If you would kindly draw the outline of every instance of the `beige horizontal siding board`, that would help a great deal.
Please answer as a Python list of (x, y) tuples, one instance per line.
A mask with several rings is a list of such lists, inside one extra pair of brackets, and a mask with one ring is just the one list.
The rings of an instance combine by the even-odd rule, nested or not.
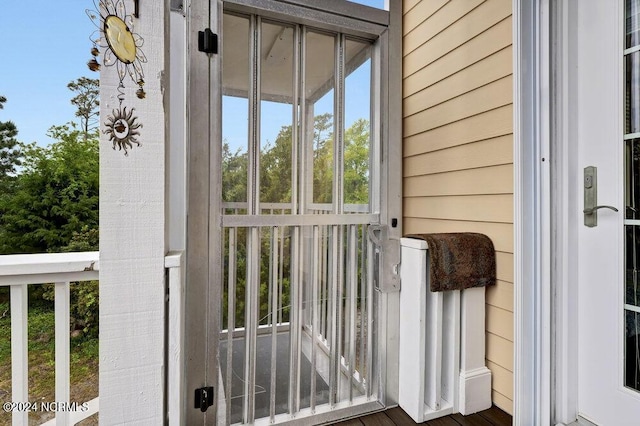
[(474, 64), (408, 97), (403, 100), (403, 116), (409, 116), (459, 96), (512, 74), (512, 66), (513, 54), (511, 45)]
[(408, 217), (405, 211), (404, 224), (404, 231), (405, 235), (409, 234), (430, 233), (457, 232), (476, 232), (486, 234), (492, 241), (496, 250), (502, 252), (513, 253), (513, 239), (514, 237), (512, 224), (448, 220), (443, 220), (414, 217)]
[(458, 21), (431, 39), (430, 43), (424, 44), (404, 57), (403, 64), (404, 75), (408, 76), (428, 65), (449, 52), (485, 31), (489, 28), (511, 15), (511, 0), (488, 0), (473, 10), (462, 19)]
[[(403, 35), (405, 35), (411, 31), (449, 2), (448, 0), (423, 0), (418, 2), (413, 6), (407, 5), (407, 10), (403, 17)], [(411, 0), (405, 3), (413, 3)], [(460, 0), (453, 0), (454, 2)]]
[(513, 342), (500, 336), (487, 332), (486, 335), (486, 358), (491, 361), (501, 366), (509, 371), (513, 372)]
[(455, 0), (449, 2), (408, 32), (403, 39), (403, 55), (407, 54), (428, 41), (448, 27), (457, 21), (464, 18), (469, 12), (485, 1), (483, 0), (467, 0), (463, 1)]
[(435, 106), (426, 110), (404, 118), (403, 123), (403, 135), (408, 136), (420, 133), (477, 115), (513, 103), (513, 80), (511, 75), (505, 77), (467, 93)]
[(497, 194), (513, 193), (513, 168), (511, 164), (487, 167), (412, 177), (404, 178), (404, 195), (408, 197), (427, 196), (468, 195)]
[(403, 70), (403, 96), (407, 97), (434, 84), (459, 71), (464, 69), (485, 58), (512, 45), (512, 17), (507, 17), (482, 33), (414, 73), (410, 74)]
[[(420, 0), (404, 0), (402, 9), (403, 11), (403, 15), (408, 13), (410, 11), (417, 5), (422, 1)], [(445, 0), (440, 0), (443, 1), (447, 1)]]
[(492, 402), (499, 408), (508, 414), (513, 415), (513, 400), (508, 398), (496, 391), (492, 391)]
[(513, 305), (514, 292), (512, 283), (497, 279), (495, 286), (489, 286), (486, 291), (486, 304), (489, 305), (498, 307), (508, 311), (513, 312)]
[(487, 367), (491, 370), (492, 374), (492, 389), (501, 394), (510, 400), (514, 399), (513, 398), (513, 373), (499, 365), (490, 361), (486, 362)]
[[(457, 171), (509, 164), (513, 162), (513, 138), (512, 134), (497, 137), (434, 151), (429, 151), (410, 156), (406, 156), (403, 162), (403, 173), (405, 177), (419, 176), (429, 174), (443, 173), (449, 171)], [(421, 146), (425, 150), (429, 149), (426, 143)]]
[(498, 270), (498, 274), (497, 279), (502, 280), (512, 283), (514, 282), (514, 260), (513, 253), (504, 252), (496, 251), (496, 262)]
[(403, 146), (403, 155), (408, 156), (466, 144), (473, 142), (497, 137), (512, 134), (513, 130), (513, 122), (512, 118), (513, 106), (511, 104), (451, 124), (405, 138)]
[(513, 196), (510, 194), (501, 194), (497, 195), (461, 196), (426, 197), (404, 198), (404, 214), (410, 217), (416, 217), (420, 216), (435, 219), (442, 219), (481, 222), (488, 222), (509, 223), (513, 223)]
[(513, 324), (513, 313), (504, 309), (490, 305), (486, 305), (486, 330), (489, 332), (504, 338), (510, 341), (514, 341)]

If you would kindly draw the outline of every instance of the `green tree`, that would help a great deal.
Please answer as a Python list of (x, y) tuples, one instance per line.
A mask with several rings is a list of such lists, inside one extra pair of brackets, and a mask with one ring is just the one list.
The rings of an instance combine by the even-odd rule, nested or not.
[(77, 107), (75, 114), (80, 120), (80, 127), (84, 139), (89, 138), (92, 130), (96, 129), (98, 124), (99, 108), (99, 79), (93, 79), (85, 77), (81, 77), (67, 84), (67, 87), (76, 94), (71, 100), (71, 103)]
[(23, 168), (13, 184), (13, 192), (0, 194), (0, 254), (22, 253), (55, 252), (70, 244), (74, 233), (81, 232), (84, 227), (98, 228), (98, 199), (99, 169), (98, 136), (97, 131), (91, 132), (85, 140), (83, 133), (66, 126), (53, 126), (47, 134), (57, 141), (45, 149), (34, 144), (23, 145), (24, 157)]
[(369, 200), (369, 166), (370, 160), (369, 149), (370, 141), (369, 122), (364, 119), (357, 119), (345, 132), (344, 165), (344, 197), (345, 203), (356, 204), (367, 204)]
[(313, 154), (313, 201), (316, 203), (331, 203), (333, 190), (333, 135), (331, 131), (333, 128), (333, 118), (331, 114), (326, 113), (315, 117), (314, 129)]
[(279, 132), (274, 143), (266, 145), (261, 152), (260, 165), (260, 201), (267, 203), (287, 203), (291, 202), (292, 158), (292, 126), (283, 126)]
[[(6, 191), (7, 182), (10, 176), (16, 172), (16, 167), (20, 165), (20, 161), (21, 153), (18, 140), (16, 138), (18, 131), (14, 123), (10, 121), (0, 121), (0, 189), (2, 192)], [(5, 96), (0, 96), (0, 109), (4, 109), (4, 105), (7, 100)]]
[(224, 140), (223, 145), (223, 151), (222, 174), (223, 178), (222, 197), (225, 202), (246, 202), (247, 192), (247, 175), (248, 157), (246, 152), (242, 152), (239, 150), (232, 154), (228, 143)]
[[(82, 335), (86, 338), (98, 338), (99, 308), (99, 281), (86, 281), (84, 282), (72, 282), (70, 294), (70, 328), (74, 337)], [(68, 245), (60, 249), (61, 252), (96, 251), (99, 249), (99, 232), (98, 228), (92, 228), (85, 226), (78, 232), (74, 232)], [(48, 284), (42, 285), (42, 299), (52, 302), (55, 302), (55, 286)], [(38, 297), (35, 293), (33, 297)]]

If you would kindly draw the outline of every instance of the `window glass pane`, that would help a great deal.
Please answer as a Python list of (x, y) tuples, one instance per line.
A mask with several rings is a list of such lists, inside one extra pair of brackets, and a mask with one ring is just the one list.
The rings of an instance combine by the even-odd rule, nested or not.
[(636, 52), (626, 55), (625, 62), (625, 84), (626, 88), (625, 93), (625, 133), (636, 133), (640, 132), (640, 52)]
[(371, 131), (370, 133), (371, 113), (371, 44), (358, 41), (347, 40), (346, 44), (347, 72), (345, 83), (345, 120), (344, 143), (344, 194), (345, 212), (368, 212), (369, 196)]
[(626, 360), (625, 367), (625, 385), (633, 389), (640, 391), (640, 313), (631, 311), (625, 311), (626, 328), (625, 351), (625, 356)]
[(640, 139), (633, 139), (625, 141), (625, 189), (626, 219), (640, 219)]
[(226, 203), (225, 214), (245, 214), (247, 198), (248, 136), (248, 95), (249, 73), (249, 19), (232, 15), (224, 14), (224, 21), (225, 35), (222, 47), (225, 60), (223, 66), (222, 132), (223, 153), (222, 174), (223, 183), (222, 190), (223, 201)]
[(640, 0), (626, 0), (625, 4), (626, 6), (626, 21), (625, 25), (626, 31), (625, 30), (626, 40), (626, 48), (630, 48), (640, 44)]
[(312, 202), (319, 205), (313, 206), (314, 210), (325, 211), (330, 211), (333, 198), (333, 164), (334, 142), (333, 133), (335, 69), (335, 36), (313, 32), (307, 32), (306, 37), (305, 83), (306, 117), (306, 129), (305, 142), (307, 146), (312, 143), (312, 159), (307, 159), (307, 162), (312, 164), (312, 176), (311, 180)]
[[(639, 286), (640, 252), (640, 227), (636, 221), (640, 219), (640, 139), (635, 139), (633, 133), (640, 133), (640, 51), (625, 54), (625, 134), (630, 135), (624, 144), (625, 178), (625, 202), (626, 206), (625, 219), (628, 221), (625, 226), (625, 331), (624, 339), (625, 345), (624, 363), (625, 371), (624, 381), (626, 386), (640, 392), (640, 290)], [(640, 0), (625, 0), (625, 23), (626, 48), (631, 48), (640, 44)]]
[(640, 254), (640, 227), (632, 225), (626, 225), (625, 230), (626, 248), (625, 252), (626, 260), (626, 286), (625, 303), (628, 305), (636, 306), (640, 307), (640, 288), (639, 284)]
[(263, 22), (261, 29), (260, 81), (261, 93), (260, 128), (260, 201), (262, 214), (276, 214), (291, 213), (292, 189), (293, 97), (293, 84), (294, 56), (293, 52), (294, 28), (277, 24)]

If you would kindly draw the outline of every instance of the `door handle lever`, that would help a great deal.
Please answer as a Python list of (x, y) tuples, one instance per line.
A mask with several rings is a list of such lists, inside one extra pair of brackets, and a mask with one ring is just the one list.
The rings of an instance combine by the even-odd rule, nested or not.
[(592, 208), (585, 208), (583, 211), (583, 213), (589, 215), (595, 213), (596, 210), (606, 208), (614, 211), (616, 212), (620, 211), (618, 209), (612, 206), (606, 205), (599, 205), (601, 206), (596, 206)]
[(597, 168), (593, 166), (584, 167), (584, 207), (583, 211), (584, 217), (584, 225), (588, 227), (593, 227), (597, 226), (597, 210), (602, 209), (609, 209), (618, 212), (618, 209), (612, 206), (606, 205), (597, 205)]

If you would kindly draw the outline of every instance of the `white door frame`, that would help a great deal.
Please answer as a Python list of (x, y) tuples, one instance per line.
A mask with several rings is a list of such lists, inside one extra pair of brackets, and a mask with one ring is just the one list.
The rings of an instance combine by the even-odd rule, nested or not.
[(577, 117), (570, 105), (576, 89), (569, 74), (575, 65), (576, 53), (574, 42), (577, 26), (575, 19), (578, 1), (530, 0), (513, 0), (514, 29), (514, 93), (515, 239), (516, 321), (515, 325), (514, 422), (519, 425), (569, 424), (578, 418), (578, 308), (576, 294), (578, 283), (578, 264), (571, 250), (578, 245), (576, 226), (569, 218), (581, 205), (580, 195), (571, 184), (577, 174), (577, 138), (572, 128)]
[(552, 333), (551, 324), (551, 223), (550, 160), (549, 156), (550, 142), (550, 27), (549, 17), (550, 0), (513, 0), (514, 94), (514, 171), (515, 301), (514, 424), (519, 425), (550, 425), (552, 384), (551, 361)]
[[(220, 334), (219, 313), (220, 287), (209, 283), (221, 283), (221, 258), (210, 255), (220, 251), (221, 241), (219, 226), (221, 219), (215, 203), (221, 198), (221, 177), (219, 173), (211, 173), (211, 165), (220, 163), (222, 155), (219, 144), (209, 142), (221, 139), (221, 105), (220, 85), (214, 83), (221, 80), (221, 55), (208, 55), (198, 51), (198, 32), (208, 28), (219, 35), (222, 24), (223, 0), (190, 1), (184, 12), (186, 17), (186, 60), (185, 81), (186, 103), (186, 176), (187, 198), (186, 251), (187, 289), (185, 305), (188, 313), (186, 320), (184, 393), (182, 404), (187, 424), (216, 424), (216, 405), (204, 414), (193, 408), (193, 390), (202, 386), (220, 387), (217, 361), (208, 358), (207, 353), (217, 353), (218, 339), (210, 337)], [(382, 36), (389, 40), (383, 56), (388, 72), (381, 82), (382, 89), (380, 96), (387, 105), (381, 115), (383, 124), (382, 137), (388, 141), (383, 159), (397, 167), (387, 167), (382, 177), (386, 184), (386, 192), (382, 194), (380, 218), (382, 223), (397, 223), (388, 229), (388, 238), (399, 241), (402, 234), (402, 71), (402, 0), (384, 0), (389, 14), (389, 28)], [(380, 358), (386, 361), (382, 367), (385, 372), (380, 384), (385, 397), (381, 402), (389, 407), (398, 403), (398, 387), (399, 292), (380, 294), (379, 302), (383, 308), (384, 316), (377, 319), (383, 326), (378, 338), (387, 343), (381, 345)], [(352, 5), (338, 0), (325, 0), (323, 7), (348, 16), (343, 9)], [(315, 4), (313, 0), (281, 0), (290, 7)], [(201, 89), (209, 86), (209, 91)]]

